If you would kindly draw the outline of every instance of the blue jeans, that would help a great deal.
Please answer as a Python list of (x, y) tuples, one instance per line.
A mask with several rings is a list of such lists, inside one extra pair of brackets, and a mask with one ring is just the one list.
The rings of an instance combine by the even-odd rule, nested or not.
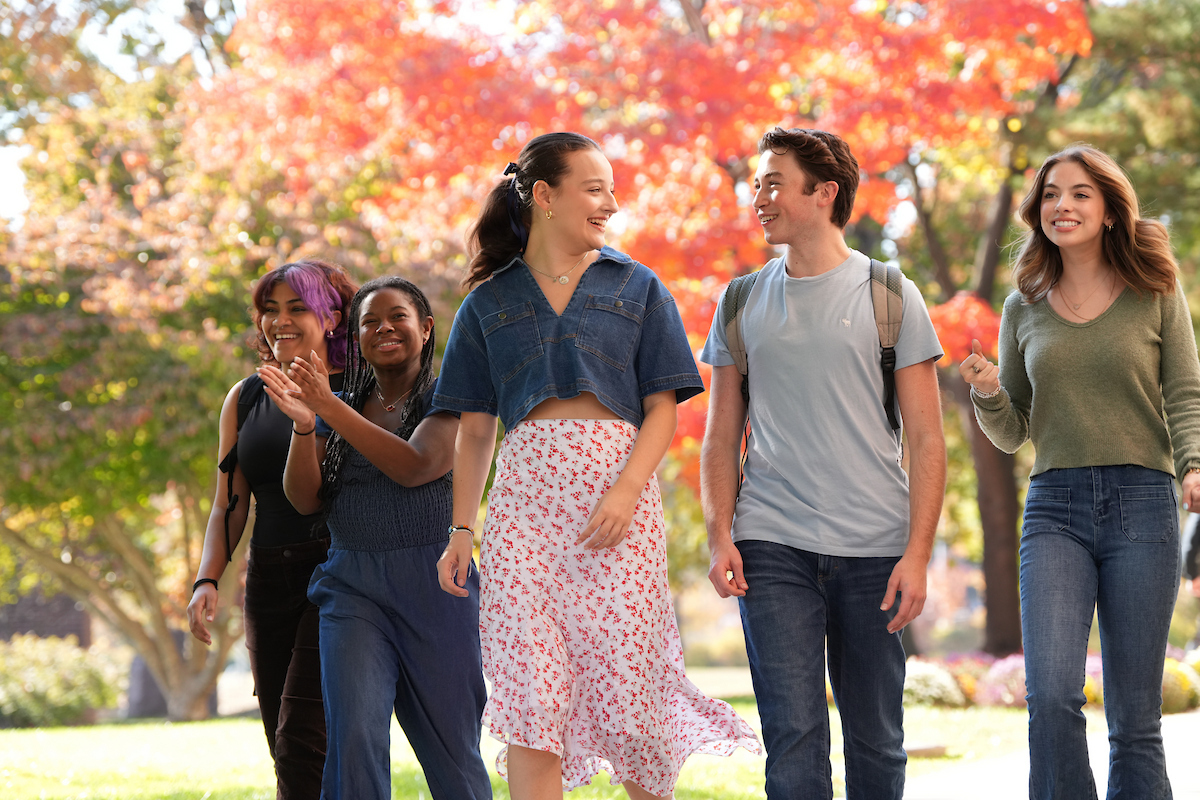
[(1030, 725), (1030, 800), (1095, 800), (1097, 793), (1087, 754), (1083, 713), (1086, 648), (1094, 610), (1099, 618), (1105, 707), (1110, 743), (1109, 800), (1157, 800), (1173, 796), (1166, 772), (1160, 725), (1161, 685), (1168, 631), (1179, 581), (1179, 527), (1174, 480), (1168, 474), (1135, 465), (1050, 470), (1032, 478), (1026, 499), (1020, 554), (1021, 602)]
[(832, 795), (829, 716), (825, 693), (825, 653), (828, 648), (829, 674), (843, 728), (848, 800), (901, 800), (907, 759), (903, 747), (903, 695), (905, 656), (899, 634), (889, 634), (886, 629), (900, 602), (886, 612), (879, 609), (897, 557), (850, 558), (821, 555), (766, 541), (746, 540), (737, 542), (749, 588), (739, 604), (767, 754), (765, 789), (769, 800), (830, 799)]
[(478, 629), (478, 572), (473, 570), (467, 584), (469, 598), (453, 597), (439, 587), (435, 567), (444, 545), (440, 543), (386, 551), (330, 550), (328, 561), (315, 571), (308, 596), (320, 609), (321, 663), (328, 736), (322, 795), (325, 800), (388, 800), (392, 797), (390, 759), (390, 718), (393, 710), (423, 770), (434, 800), (491, 800), (491, 783), (479, 751), (482, 712), (486, 701)]

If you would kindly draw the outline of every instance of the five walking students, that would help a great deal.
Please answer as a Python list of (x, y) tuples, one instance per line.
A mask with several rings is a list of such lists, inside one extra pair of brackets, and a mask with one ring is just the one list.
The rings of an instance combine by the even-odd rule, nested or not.
[[(313, 311), (316, 332), (350, 329), (344, 392), (330, 381), (341, 358), (305, 332), (277, 337), (285, 351), (260, 371), (275, 414), (294, 422), (276, 479), (303, 527), (333, 537), (332, 550), (304, 586), (320, 614), (321, 678), (329, 737), (323, 797), (390, 797), (387, 726), (393, 709), (413, 745), (435, 798), (492, 796), (478, 748), (482, 724), (505, 745), (496, 763), (515, 800), (556, 797), (605, 771), (634, 798), (669, 798), (687, 756), (760, 749), (753, 733), (726, 703), (706, 697), (687, 680), (667, 580), (662, 506), (654, 471), (674, 435), (677, 405), (704, 390), (674, 300), (653, 271), (604, 244), (605, 227), (617, 209), (611, 166), (596, 142), (576, 133), (552, 133), (531, 139), (488, 197), (471, 235), (470, 293), (454, 319), (439, 379), (432, 377), (433, 319), (421, 290), (397, 277), (373, 280), (335, 312)], [(754, 202), (768, 240), (786, 255), (755, 288), (739, 320), (751, 363), (749, 405), (725, 356), (725, 320), (716, 322), (704, 355), (716, 365), (702, 480), (717, 592), (739, 596), (768, 749), (768, 798), (830, 797), (828, 741), (820, 736), (825, 704), (806, 702), (810, 681), (790, 666), (822, 662), (806, 651), (830, 647), (830, 668), (848, 739), (847, 770), (870, 797), (901, 797), (904, 766), (899, 700), (904, 668), (897, 630), (920, 613), (944, 459), (933, 361), (941, 354), (918, 291), (906, 281), (895, 370), (896, 406), (883, 409), (866, 258), (848, 249), (841, 235), (857, 185), (857, 164), (841, 140), (823, 131), (777, 130), (763, 139)], [(1050, 157), (1021, 208), (1031, 229), (1014, 269), (1018, 291), (1005, 303), (998, 368), (977, 349), (961, 365), (985, 432), (1004, 450), (1033, 439), (1037, 452), (1022, 538), (1022, 603), (1030, 705), (1031, 798), (1095, 797), (1083, 741), (1083, 663), (1093, 607), (1099, 609), (1112, 754), (1109, 797), (1169, 798), (1158, 720), (1163, 655), (1179, 571), (1174, 476), (1182, 477), (1185, 504), (1200, 502), (1200, 363), (1165, 229), (1140, 217), (1133, 189), (1115, 162), (1080, 145)], [(853, 441), (908, 506), (908, 478), (899, 468), (900, 423), (909, 433), (912, 510), (889, 527), (853, 524), (858, 512), (801, 475), (814, 446), (845, 458)], [(832, 401), (801, 454), (776, 405), (790, 401), (770, 347), (795, 340), (803, 396)], [(195, 634), (205, 642), (221, 568), (218, 515), (235, 504), (215, 504), (190, 616)], [(821, 365), (822, 352), (841, 363), (861, 361), (861, 396), (843, 397), (844, 376)], [(738, 493), (737, 443), (747, 415), (755, 423), (743, 491)], [(222, 415), (222, 451), (237, 436), (237, 386)], [(478, 514), (495, 455), (477, 572), (472, 560)], [(219, 502), (245, 489), (237, 472)], [(505, 435), (495, 454), (498, 419)]]

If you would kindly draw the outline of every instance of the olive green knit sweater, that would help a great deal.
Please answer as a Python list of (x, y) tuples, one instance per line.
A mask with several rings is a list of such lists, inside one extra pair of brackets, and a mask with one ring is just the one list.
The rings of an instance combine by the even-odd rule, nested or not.
[(1005, 302), (999, 338), (1000, 394), (992, 399), (972, 396), (981, 428), (998, 448), (1010, 454), (1031, 438), (1037, 454), (1031, 475), (1058, 468), (1135, 464), (1177, 475), (1200, 464), (1200, 367), (1190, 315), (1182, 287), (1177, 283), (1174, 294), (1163, 296), (1140, 296), (1128, 287), (1101, 316), (1086, 323), (1071, 323), (1054, 312), (1046, 299), (1027, 305), (1016, 291)]

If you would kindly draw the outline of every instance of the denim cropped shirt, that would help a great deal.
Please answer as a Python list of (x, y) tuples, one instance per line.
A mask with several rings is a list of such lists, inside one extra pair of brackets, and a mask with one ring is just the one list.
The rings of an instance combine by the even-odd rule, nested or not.
[(470, 292), (457, 313), (442, 362), (433, 405), (447, 411), (488, 413), (499, 417), (507, 430), (514, 426), (542, 401), (551, 398), (568, 399), (590, 391), (616, 415), (640, 428), (643, 419), (642, 398), (673, 389), (678, 403), (704, 390), (675, 300), (651, 269), (606, 246), (595, 261), (586, 269), (562, 315), (556, 314), (519, 255)]

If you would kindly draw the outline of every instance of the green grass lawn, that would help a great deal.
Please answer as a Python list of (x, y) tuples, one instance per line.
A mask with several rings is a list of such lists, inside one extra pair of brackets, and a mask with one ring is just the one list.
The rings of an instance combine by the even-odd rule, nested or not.
[[(248, 717), (196, 723), (125, 723), (76, 728), (0, 731), (0, 796), (6, 800), (110, 799), (115, 800), (269, 800), (275, 796), (273, 774), (260, 722)], [(946, 745), (948, 759), (910, 759), (909, 775), (923, 774), (956, 763), (1000, 755), (1026, 746), (1026, 713), (1022, 710), (989, 708), (961, 709), (906, 708), (906, 736), (910, 745)], [(740, 750), (730, 758), (694, 757), (685, 764), (676, 792), (677, 800), (698, 800), (718, 797), (730, 800), (761, 800), (764, 758)], [(393, 723), (393, 797), (407, 799), (430, 798), (420, 768), (398, 727)], [(589, 786), (570, 793), (571, 800), (625, 797), (620, 787), (609, 786), (603, 773)], [(506, 784), (494, 776), (494, 761), (500, 745), (485, 734), (483, 753), (492, 775), (496, 798), (508, 798)], [(835, 713), (831, 715), (834, 744), (833, 770), (838, 791), (843, 791), (840, 731)], [(739, 698), (731, 701), (757, 732), (759, 719), (752, 699)], [(1103, 720), (1089, 712), (1090, 728)]]

